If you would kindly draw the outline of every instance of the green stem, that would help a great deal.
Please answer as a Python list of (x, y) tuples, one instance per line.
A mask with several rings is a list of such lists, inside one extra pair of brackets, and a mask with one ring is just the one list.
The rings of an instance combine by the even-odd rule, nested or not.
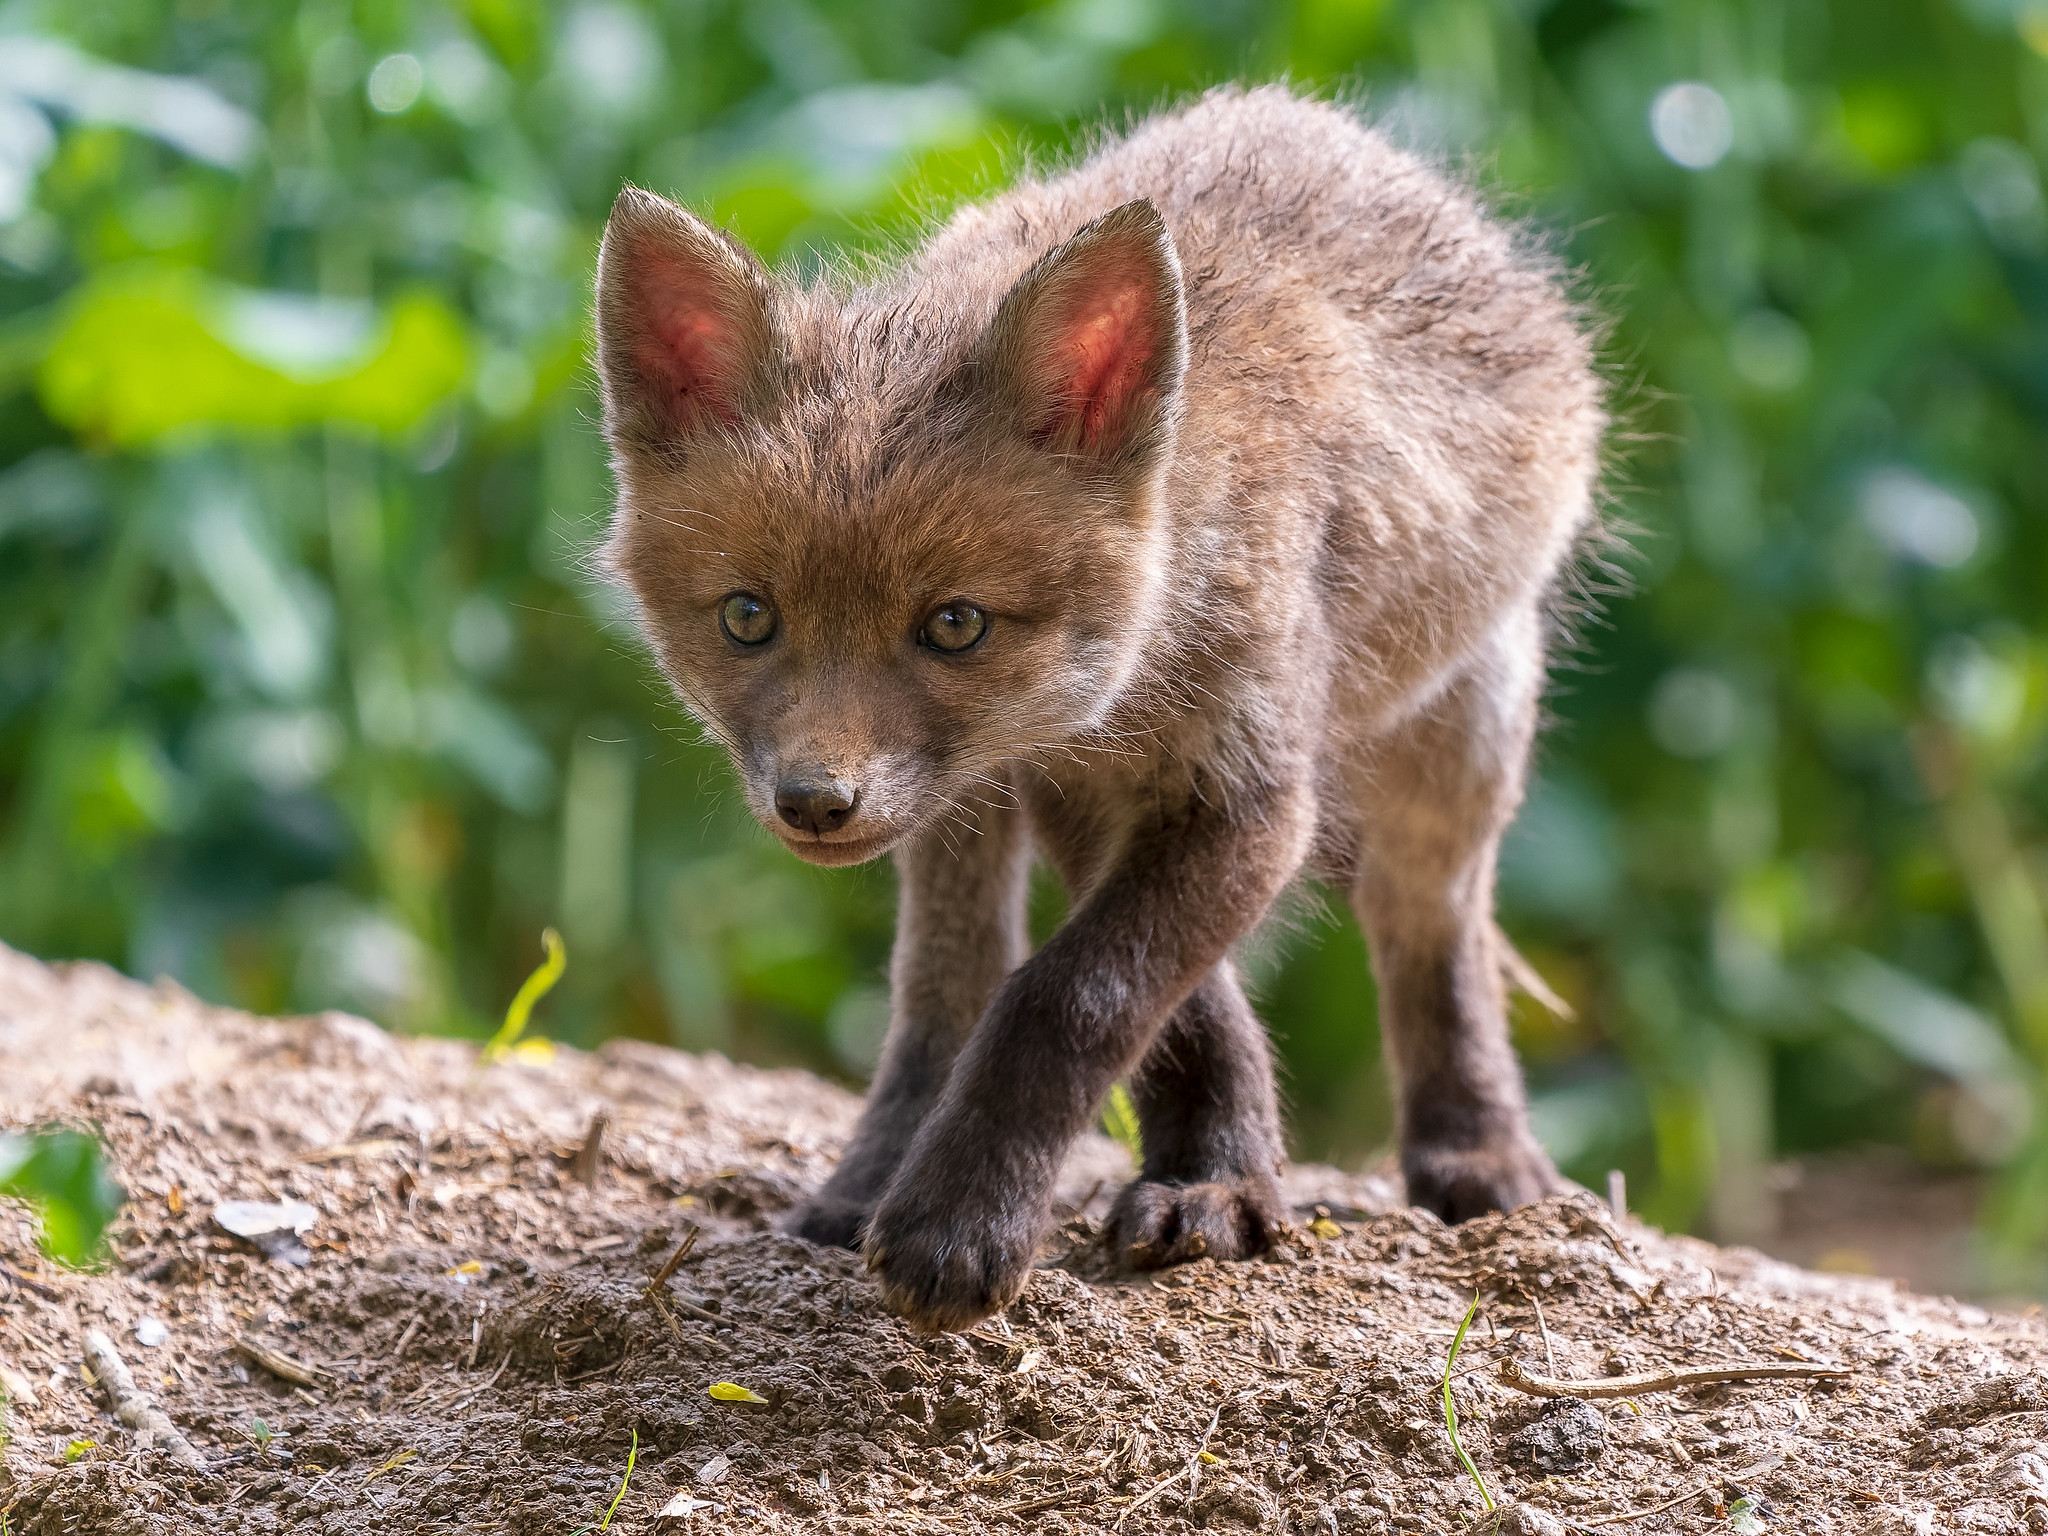
[(542, 932), (546, 959), (526, 979), (510, 1004), (501, 1027), (483, 1049), (482, 1058), (486, 1063), (498, 1059), (518, 1041), (527, 1026), (532, 1008), (551, 990), (566, 968), (566, 949), (557, 931), (550, 927)]
[(631, 1442), (626, 1470), (620, 1486), (599, 1527), (599, 1531), (608, 1530), (614, 1516), (627, 1492), (637, 1459), (637, 1427), (631, 1430)]
[(1476, 1487), (1486, 1510), (1491, 1511), (1497, 1508), (1480, 1473), (1459, 1440), (1456, 1411), (1452, 1391), (1453, 1370), (1464, 1339), (1480, 1305), (1480, 1294), (1477, 1290), (1456, 1331), (1447, 1356), (1441, 1384), (1442, 1402), (1449, 1440), (1455, 1453)]

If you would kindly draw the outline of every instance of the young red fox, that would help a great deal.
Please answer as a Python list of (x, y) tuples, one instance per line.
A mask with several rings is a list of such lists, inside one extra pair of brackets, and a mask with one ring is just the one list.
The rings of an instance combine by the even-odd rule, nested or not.
[[(1268, 1047), (1229, 958), (1293, 880), (1310, 871), (1348, 892), (1371, 945), (1409, 1197), (1452, 1221), (1545, 1196), (1560, 1180), (1532, 1135), (1503, 1015), (1508, 950), (1491, 917), (1496, 846), (1520, 799), (1544, 676), (1545, 602), (1589, 519), (1604, 417), (1588, 342), (1552, 270), (1459, 189), (1337, 108), (1267, 88), (1220, 90), (1104, 145), (1074, 169), (962, 210), (900, 267), (851, 289), (778, 280), (739, 243), (654, 195), (628, 188), (613, 208), (598, 264), (599, 368), (620, 499), (607, 553), (677, 694), (732, 756), (752, 812), (800, 858), (832, 866), (894, 853), (901, 885), (891, 1030), (865, 1113), (837, 1171), (791, 1223), (805, 1237), (862, 1248), (892, 1307), (927, 1329), (965, 1328), (1017, 1296), (1047, 1227), (1055, 1171), (1113, 1083), (1127, 1076), (1142, 1130), (1143, 1168), (1115, 1201), (1107, 1240), (1137, 1268), (1259, 1251), (1285, 1216), (1275, 1177), (1284, 1154)], [(1046, 858), (1072, 894), (1072, 916), (1036, 954), (1026, 944), (1025, 885), (1034, 855)]]

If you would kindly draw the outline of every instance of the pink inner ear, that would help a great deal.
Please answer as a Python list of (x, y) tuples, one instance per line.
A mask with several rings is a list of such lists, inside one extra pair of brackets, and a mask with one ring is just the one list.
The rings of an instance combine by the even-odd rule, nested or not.
[(1126, 427), (1131, 409), (1145, 389), (1159, 343), (1155, 296), (1144, 283), (1117, 278), (1077, 295), (1062, 317), (1039, 373), (1055, 403), (1041, 430), (1051, 437), (1078, 426), (1081, 443), (1092, 449), (1112, 445)]
[(647, 256), (641, 278), (641, 298), (645, 329), (633, 359), (648, 387), (670, 413), (679, 429), (687, 430), (710, 421), (732, 426), (740, 419), (737, 401), (742, 344), (741, 325), (720, 305), (711, 285), (721, 278), (670, 259)]

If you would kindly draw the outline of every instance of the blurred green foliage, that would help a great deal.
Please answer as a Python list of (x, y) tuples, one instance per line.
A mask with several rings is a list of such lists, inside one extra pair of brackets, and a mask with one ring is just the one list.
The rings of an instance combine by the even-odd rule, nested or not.
[[(578, 957), (549, 1013), (570, 1039), (625, 1032), (861, 1074), (882, 1022), (891, 873), (800, 868), (747, 824), (718, 757), (678, 717), (585, 560), (607, 493), (586, 354), (588, 270), (604, 212), (625, 179), (689, 200), (795, 269), (906, 233), (1103, 120), (1224, 78), (1280, 76), (1357, 95), (1390, 132), (1459, 164), (1564, 250), (1606, 326), (1617, 413), (1613, 513), (1636, 531), (1622, 589), (1596, 569), (1532, 795), (1501, 875), (1505, 922), (1577, 1015), (1518, 1014), (1542, 1134), (1581, 1178), (1621, 1165), (1651, 1216), (1745, 1238), (1768, 1230), (1774, 1158), (1863, 1141), (1902, 1143), (1930, 1162), (2003, 1169), (1989, 1229), (2015, 1265), (2048, 1230), (2048, 925), (2044, 925), (2048, 378), (2048, 11), (2039, 0), (895, 0), (307, 0), (5, 0), (0, 29), (0, 936), (46, 954), (93, 953), (259, 1010), (349, 1005), (400, 1027), (485, 1033), (553, 923)], [(1349, 925), (1308, 900), (1250, 958), (1287, 1065), (1297, 1150), (1355, 1160), (1387, 1133), (1363, 949)]]
[(32, 1133), (0, 1135), (0, 1198), (26, 1201), (36, 1212), (43, 1251), (68, 1265), (83, 1266), (104, 1256), (103, 1234), (124, 1203), (125, 1194), (109, 1175), (101, 1146), (95, 1138), (80, 1131), (49, 1130)]

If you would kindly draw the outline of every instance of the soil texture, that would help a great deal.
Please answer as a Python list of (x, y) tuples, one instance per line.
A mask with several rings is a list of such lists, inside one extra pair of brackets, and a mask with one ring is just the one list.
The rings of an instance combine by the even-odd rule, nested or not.
[[(518, 1054), (487, 1067), (462, 1042), (395, 1038), (346, 1015), (264, 1021), (87, 965), (49, 967), (0, 948), (0, 1124), (75, 1123), (97, 1128), (130, 1195), (103, 1273), (62, 1272), (39, 1258), (25, 1211), (0, 1207), (0, 1385), (10, 1400), (0, 1495), (8, 1536), (444, 1533), (713, 1532), (1523, 1532), (1803, 1532), (1887, 1536), (2048, 1531), (2048, 1329), (2038, 1317), (2000, 1314), (1654, 1232), (1584, 1196), (1452, 1228), (1399, 1205), (1387, 1179), (1306, 1167), (1289, 1174), (1300, 1225), (1265, 1259), (1115, 1274), (1098, 1223), (1128, 1163), (1114, 1142), (1092, 1138), (1066, 1170), (1061, 1224), (1021, 1300), (968, 1334), (922, 1338), (885, 1312), (857, 1257), (781, 1235), (777, 1218), (828, 1172), (859, 1102), (828, 1083), (634, 1043)], [(1722, 1383), (1595, 1401), (1527, 1397), (1497, 1379), (1509, 1359), (1529, 1374), (1591, 1382), (1668, 1368), (1801, 1363), (1848, 1367), (1846, 1378)], [(117, 1422), (87, 1334), (102, 1336), (186, 1445)], [(1446, 1428), (1445, 1359), (1478, 1295), (1449, 1383), (1467, 1470)], [(269, 1233), (250, 1210), (215, 1214), (233, 1201), (284, 1207)]]

